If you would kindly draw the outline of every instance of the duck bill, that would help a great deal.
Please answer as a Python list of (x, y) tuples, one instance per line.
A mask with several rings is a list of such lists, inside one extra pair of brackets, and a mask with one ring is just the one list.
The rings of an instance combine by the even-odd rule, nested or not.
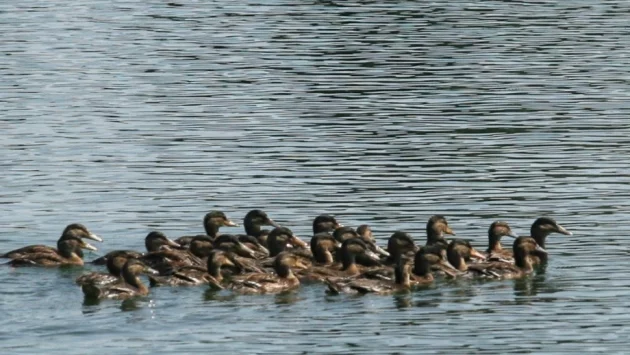
[(84, 249), (93, 251), (97, 251), (98, 250), (97, 248), (93, 246), (88, 243), (86, 243), (84, 242), (82, 246), (81, 244), (81, 248)]
[(259, 244), (257, 247), (258, 247), (259, 251), (267, 255), (271, 254), (270, 253), (268, 249), (262, 245)]
[(471, 251), (471, 257), (472, 257), (484, 260), (486, 259), (486, 255), (485, 255), (482, 253), (473, 248)]
[(379, 246), (377, 245), (375, 245), (375, 250), (377, 254), (387, 257), (389, 257), (391, 254)]
[(282, 227), (280, 225), (270, 218), (269, 217), (265, 223), (267, 225), (272, 226), (276, 228)]
[(505, 235), (507, 236), (515, 239), (519, 237), (520, 236), (516, 233), (512, 231), (511, 231), (507, 234)]
[(563, 227), (559, 225), (557, 225), (558, 233), (560, 233), (562, 234), (571, 236), (572, 234), (573, 233), (567, 230)]
[(366, 252), (365, 250), (365, 255), (370, 259), (373, 261), (378, 262), (380, 262), (380, 260), (379, 256), (375, 253), (371, 251), (367, 250)]
[(298, 237), (294, 235), (290, 238), (289, 243), (294, 247), (298, 247), (305, 248), (309, 245)]
[(250, 248), (244, 244), (240, 242), (236, 244), (236, 250), (240, 252), (251, 258), (255, 258), (255, 252)]
[(549, 253), (543, 248), (539, 245), (537, 243), (535, 250), (542, 253), (547, 254)]
[(103, 242), (103, 239), (97, 235), (91, 232), (90, 231), (86, 237), (86, 239), (89, 239), (94, 240), (99, 242)]
[(227, 226), (234, 227), (238, 227), (239, 225), (231, 220), (230, 219), (226, 219), (224, 222), (224, 225)]
[(159, 272), (156, 270), (152, 268), (148, 267), (147, 266), (144, 270), (144, 273), (151, 275), (159, 275)]
[(172, 240), (168, 238), (166, 240), (167, 245), (173, 247), (177, 248), (181, 248), (181, 245)]

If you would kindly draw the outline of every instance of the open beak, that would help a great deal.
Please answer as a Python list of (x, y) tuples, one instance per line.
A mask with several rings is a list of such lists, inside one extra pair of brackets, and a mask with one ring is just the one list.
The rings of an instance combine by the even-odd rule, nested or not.
[(99, 250), (97, 248), (93, 246), (88, 243), (86, 243), (84, 242), (82, 246), (81, 244), (81, 248), (88, 250), (95, 251)]
[(249, 257), (251, 258), (255, 258), (255, 253), (252, 249), (248, 247), (244, 244), (240, 242), (239, 241), (236, 245), (236, 249), (241, 252), (245, 254)]
[(227, 226), (234, 227), (238, 227), (239, 225), (231, 220), (230, 219), (226, 219), (224, 222), (224, 225)]
[(572, 234), (573, 233), (567, 230), (563, 227), (559, 225), (557, 225), (557, 231), (562, 234), (571, 236)]
[(484, 260), (486, 259), (486, 255), (485, 255), (473, 248), (471, 250), (471, 257), (472, 257)]
[(289, 242), (292, 246), (296, 247), (300, 247), (304, 248), (308, 247), (308, 244), (296, 236), (294, 235), (292, 235), (289, 240)]
[(97, 235), (91, 232), (89, 232), (86, 238), (89, 239), (94, 240), (99, 242), (103, 242), (103, 239)]

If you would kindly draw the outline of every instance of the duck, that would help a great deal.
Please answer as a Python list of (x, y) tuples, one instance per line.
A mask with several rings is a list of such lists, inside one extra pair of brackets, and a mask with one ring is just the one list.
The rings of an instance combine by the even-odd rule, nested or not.
[(321, 233), (312, 237), (310, 243), (311, 252), (313, 257), (313, 262), (320, 265), (332, 265), (335, 261), (334, 256), (341, 247), (342, 243), (338, 241), (335, 237), (325, 233)]
[(441, 215), (433, 215), (428, 221), (426, 227), (427, 241), (425, 245), (427, 246), (436, 245), (444, 245), (445, 240), (444, 235), (448, 235), (455, 236), (455, 232), (450, 228), (447, 221), (445, 217)]
[(496, 278), (518, 278), (533, 272), (535, 264), (534, 257), (543, 254), (547, 254), (547, 251), (536, 243), (535, 239), (530, 237), (517, 237), (512, 246), (514, 258), (514, 263), (502, 261), (491, 261), (469, 264), (466, 263), (466, 257), (473, 248), (466, 242), (461, 243), (456, 240), (449, 245), (449, 256), (454, 255), (448, 259), (455, 266), (460, 270), (467, 272), (468, 276), (476, 276)]
[(326, 266), (312, 266), (298, 273), (302, 282), (324, 281), (328, 277), (351, 277), (358, 276), (368, 268), (362, 266), (360, 268), (356, 262), (358, 255), (364, 255), (376, 262), (380, 260), (378, 256), (369, 249), (365, 242), (358, 238), (346, 239), (342, 244), (338, 254), (342, 262)]
[(516, 239), (518, 236), (510, 227), (507, 222), (501, 221), (495, 221), (489, 226), (488, 235), (489, 245), (486, 251), (487, 255), (487, 259), (492, 260), (513, 262), (513, 253), (511, 249), (503, 249), (501, 242), (501, 237), (508, 236)]
[(431, 284), (434, 280), (431, 268), (431, 263), (428, 257), (430, 254), (425, 247), (421, 247), (414, 256), (414, 262), (411, 276), (411, 283), (416, 286)]
[(405, 257), (401, 257), (397, 262), (395, 269), (395, 275), (394, 280), (358, 278), (359, 279), (340, 279), (326, 278), (325, 282), (328, 288), (328, 293), (332, 294), (349, 293), (355, 293), (362, 294), (373, 293), (382, 295), (403, 292), (409, 292), (412, 286), (411, 277), (412, 259)]
[(293, 233), (290, 228), (284, 227), (275, 227), (269, 234), (267, 238), (267, 242), (269, 251), (269, 256), (274, 257), (280, 253), (286, 250), (288, 246), (293, 248), (300, 249), (307, 248), (309, 244), (307, 244)]
[[(145, 248), (149, 253), (172, 248), (177, 249), (181, 248), (180, 244), (170, 239), (163, 233), (159, 231), (150, 231), (145, 238)], [(107, 260), (112, 257), (123, 256), (128, 259), (131, 258), (140, 259), (146, 254), (144, 253), (132, 250), (114, 250), (101, 257), (98, 258), (92, 261), (92, 264), (99, 265), (107, 265)]]
[(400, 259), (404, 257), (415, 255), (419, 248), (409, 233), (404, 231), (398, 230), (393, 233), (388, 239), (387, 248), (388, 257), (383, 261), (383, 265), (379, 267), (371, 268), (364, 273), (363, 276), (368, 278), (389, 279), (393, 278), (395, 271), (395, 267), (399, 262)]
[(476, 250), (469, 241), (458, 239), (454, 239), (449, 244), (447, 248), (447, 258), (449, 263), (456, 269), (461, 272), (458, 276), (467, 276), (472, 277), (477, 276), (492, 277), (496, 277), (500, 276), (496, 272), (492, 270), (491, 264), (487, 263), (468, 264), (473, 257), (485, 260), (485, 255)]
[(121, 278), (122, 268), (129, 258), (125, 254), (108, 257), (106, 265), (108, 273), (98, 272), (92, 272), (81, 275), (75, 281), (76, 285), (82, 286), (85, 284), (93, 284), (97, 286), (104, 286), (120, 282)]
[(292, 269), (301, 269), (307, 267), (301, 263), (300, 258), (289, 252), (285, 251), (275, 256), (274, 267), (275, 274), (265, 273), (256, 273), (243, 276), (239, 278), (233, 278), (227, 285), (223, 286), (219, 283), (211, 281), (210, 284), (213, 289), (221, 289), (226, 288), (236, 293), (243, 294), (273, 294), (285, 292), (297, 289), (300, 285), (300, 280), (297, 278)]
[(12, 259), (8, 264), (12, 266), (43, 266), (47, 267), (70, 266), (83, 266), (84, 264), (82, 249), (97, 251), (97, 248), (85, 242), (82, 238), (71, 235), (66, 235), (58, 241), (57, 248), (53, 251), (31, 252), (25, 253), (20, 257)]
[(316, 235), (320, 233), (331, 233), (338, 228), (343, 227), (343, 225), (337, 221), (335, 217), (327, 214), (319, 214), (313, 221), (312, 225), (313, 235)]
[[(547, 236), (553, 233), (557, 233), (570, 236), (572, 235), (572, 233), (556, 222), (553, 218), (547, 217), (538, 217), (533, 223), (530, 229), (530, 237), (534, 239), (539, 247), (543, 250), (546, 250), (546, 240)], [(531, 254), (531, 259), (534, 265), (546, 264), (548, 260), (548, 256), (547, 252), (536, 251)]]
[(212, 282), (219, 284), (223, 281), (222, 267), (227, 266), (236, 267), (236, 265), (232, 260), (232, 254), (225, 251), (216, 249), (211, 251), (207, 258), (207, 267), (203, 268), (196, 266), (188, 266), (180, 268), (171, 275), (167, 276), (149, 276), (150, 284), (152, 287), (168, 285), (169, 286), (193, 286), (205, 284)]
[(117, 283), (104, 285), (98, 285), (90, 283), (83, 284), (81, 287), (86, 298), (95, 299), (126, 299), (134, 297), (145, 296), (149, 295), (149, 290), (138, 277), (139, 274), (146, 274), (153, 275), (158, 274), (158, 271), (151, 268), (138, 259), (127, 259), (121, 271), (122, 281)]
[(366, 224), (364, 224), (357, 227), (356, 231), (360, 238), (366, 242), (371, 244), (371, 248), (373, 247), (372, 251), (386, 258), (390, 256), (389, 252), (388, 252), (381, 247), (376, 244), (376, 239), (374, 238), (372, 230), (370, 226)]
[[(7, 258), (12, 259), (23, 258), (27, 258), (45, 253), (58, 254), (58, 249), (44, 245), (32, 245), (16, 249), (0, 255), (0, 258)], [(83, 224), (74, 223), (66, 226), (57, 242), (58, 243), (67, 238), (77, 238), (88, 239), (100, 242), (103, 242), (102, 238), (87, 229)]]
[[(226, 226), (229, 227), (237, 227), (238, 224), (229, 219), (224, 212), (220, 211), (212, 211), (205, 214), (203, 220), (203, 224), (206, 235), (213, 239), (217, 238), (219, 234), (219, 228)], [(175, 242), (184, 248), (187, 248), (192, 240), (196, 236), (183, 236), (176, 239)]]
[(267, 242), (267, 237), (269, 233), (269, 230), (262, 229), (262, 226), (280, 227), (280, 225), (270, 218), (267, 213), (259, 209), (255, 209), (249, 211), (244, 218), (244, 227), (246, 235), (255, 237), (259, 242), (263, 246), (268, 247)]

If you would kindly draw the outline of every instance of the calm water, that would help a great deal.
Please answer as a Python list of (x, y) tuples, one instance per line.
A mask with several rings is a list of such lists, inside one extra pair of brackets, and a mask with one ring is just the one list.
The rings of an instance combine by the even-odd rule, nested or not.
[(547, 247), (552, 255), (546, 273), (520, 281), (442, 281), (406, 296), (328, 297), (322, 285), (304, 286), (298, 293), (280, 296), (235, 296), (205, 293), (205, 288), (158, 288), (146, 299), (87, 304), (73, 281), (85, 269), (0, 269), (0, 348), (1, 352), (83, 354), (92, 352), (175, 353), (197, 352), (280, 353), (397, 353), (626, 352), (630, 318), (629, 206), (630, 114), (630, 31), (626, 28), (630, 5), (622, 1), (486, 1), (476, 4), (466, 1), (411, 2), (297, 1), (72, 1), (30, 0), (0, 4), (0, 103), (3, 111), (0, 117), (0, 247), (4, 251), (28, 244), (54, 244), (66, 224), (80, 221), (107, 240), (87, 260), (117, 248), (143, 249), (143, 237), (155, 228), (173, 237), (202, 231), (201, 220), (206, 211), (219, 209), (238, 221), (252, 208), (263, 208), (274, 219), (308, 238), (311, 221), (318, 213), (332, 213), (346, 225), (371, 224), (382, 244), (395, 229), (406, 229), (422, 244), (426, 220), (434, 213), (445, 214), (457, 234), (483, 249), (489, 224), (498, 218), (508, 221), (519, 234), (527, 234), (535, 217), (549, 214), (574, 233), (572, 237), (551, 235)]

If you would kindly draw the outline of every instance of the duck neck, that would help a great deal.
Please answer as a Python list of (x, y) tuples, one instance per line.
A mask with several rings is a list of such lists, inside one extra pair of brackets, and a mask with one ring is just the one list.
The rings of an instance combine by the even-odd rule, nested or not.
[(515, 265), (522, 270), (527, 273), (529, 273), (533, 271), (533, 267), (531, 259), (528, 255), (524, 255), (521, 253), (519, 253), (514, 255), (515, 261)]
[(418, 258), (417, 257), (414, 263), (414, 267), (413, 271), (415, 275), (422, 277), (431, 277), (432, 279), (432, 275), (430, 269), (430, 264), (428, 260), (423, 256), (422, 256)]
[(262, 232), (261, 225), (253, 222), (252, 220), (248, 219), (247, 218), (244, 222), (244, 226), (246, 234), (251, 236), (258, 237)]
[(268, 245), (269, 255), (270, 257), (274, 257), (285, 250), (287, 244), (287, 240), (283, 238), (273, 238), (269, 239), (268, 240)]
[(295, 278), (295, 276), (288, 265), (281, 264), (276, 267), (276, 272), (280, 278), (286, 278), (291, 279)]
[(464, 258), (457, 250), (453, 249), (449, 249), (447, 252), (447, 259), (450, 264), (458, 270), (461, 271), (467, 271), (468, 268)]
[(351, 273), (358, 273), (358, 269), (356, 265), (356, 255), (348, 250), (344, 250), (342, 253), (342, 269), (343, 271), (347, 271)]
[(489, 246), (487, 252), (489, 253), (502, 251), (501, 238), (490, 234), (489, 237)]
[(223, 281), (223, 277), (221, 271), (221, 265), (214, 262), (212, 262), (208, 267), (208, 272), (213, 278), (219, 282)]
[(538, 245), (543, 248), (546, 248), (545, 244), (547, 236), (551, 234), (546, 231), (541, 230), (536, 228), (532, 228), (531, 231), (531, 235), (535, 240)]
[(312, 250), (313, 252), (313, 256), (316, 262), (322, 264), (327, 265), (332, 264), (334, 260), (333, 259), (332, 253), (325, 248), (320, 246), (318, 246)]
[(214, 239), (218, 236), (218, 234), (220, 226), (216, 224), (211, 219), (206, 223), (204, 224), (204, 228), (207, 235)]
[(410, 280), (409, 267), (406, 265), (398, 265), (395, 269), (395, 283), (403, 286), (409, 288), (411, 284)]
[(148, 288), (142, 283), (138, 276), (132, 273), (127, 270), (123, 271), (123, 276), (125, 280), (126, 283), (132, 286), (137, 289), (139, 293), (143, 295), (147, 295), (149, 292)]

